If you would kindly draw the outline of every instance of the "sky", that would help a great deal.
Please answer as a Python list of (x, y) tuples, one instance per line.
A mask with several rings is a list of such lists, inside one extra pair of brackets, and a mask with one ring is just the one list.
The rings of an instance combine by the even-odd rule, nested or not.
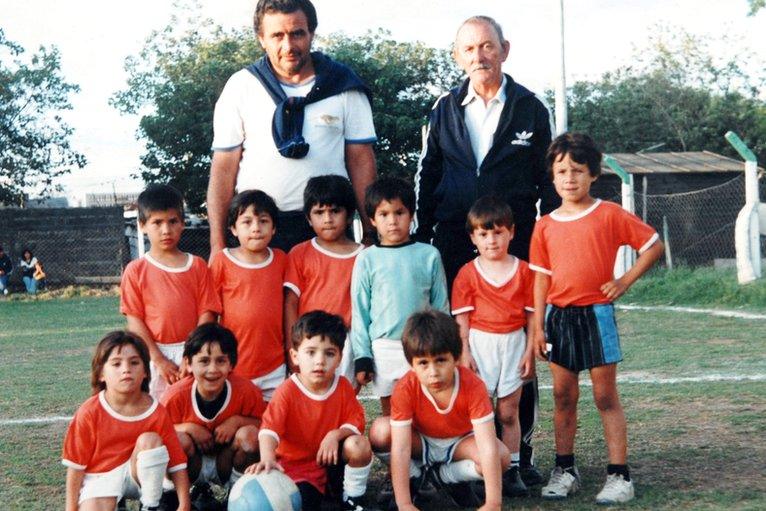
[[(138, 172), (143, 143), (135, 138), (139, 117), (122, 115), (107, 104), (111, 94), (125, 87), (127, 76), (123, 68), (126, 56), (138, 54), (152, 30), (165, 28), (176, 9), (172, 0), (136, 0), (118, 3), (101, 0), (0, 0), (0, 25), (8, 39), (22, 45), (31, 54), (41, 45), (58, 47), (61, 53), (62, 71), (67, 80), (80, 85), (81, 93), (71, 96), (72, 109), (63, 116), (75, 130), (71, 145), (87, 157), (88, 166), (58, 180), (72, 206), (82, 202), (86, 193), (140, 191), (143, 182), (130, 176)], [(341, 31), (354, 36), (380, 27), (389, 30), (397, 41), (423, 41), (431, 46), (448, 48), (461, 21), (478, 13), (492, 16), (501, 24), (512, 49), (504, 69), (519, 82), (538, 92), (553, 88), (558, 74), (557, 14), (560, 0), (314, 0), (319, 20), (317, 36)], [(645, 47), (649, 33), (657, 23), (682, 28), (693, 34), (714, 38), (728, 32), (742, 35), (742, 45), (755, 52), (761, 62), (766, 61), (766, 9), (748, 18), (748, 0), (564, 0), (566, 63), (567, 82), (598, 78), (602, 73), (630, 63), (637, 49)], [(226, 28), (250, 27), (256, 0), (198, 0), (203, 14)], [(717, 48), (721, 55), (736, 55), (742, 48)]]

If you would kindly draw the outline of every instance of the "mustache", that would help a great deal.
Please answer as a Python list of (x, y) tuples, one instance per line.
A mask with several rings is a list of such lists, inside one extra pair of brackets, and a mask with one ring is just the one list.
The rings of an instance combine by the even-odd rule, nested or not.
[(487, 64), (482, 63), (477, 65), (472, 68), (472, 72), (475, 71), (482, 70), (486, 70), (491, 69), (491, 66)]

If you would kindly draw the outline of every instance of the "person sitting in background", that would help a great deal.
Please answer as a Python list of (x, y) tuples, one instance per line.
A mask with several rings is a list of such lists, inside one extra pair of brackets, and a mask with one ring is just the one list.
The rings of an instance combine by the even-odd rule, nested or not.
[(4, 251), (3, 247), (0, 245), (0, 292), (5, 295), (8, 295), (8, 282), (9, 276), (13, 268), (12, 262), (10, 258)]
[[(40, 262), (38, 260), (29, 249), (24, 249), (19, 265), (22, 272), (22, 277), (27, 293), (32, 294), (36, 294), (41, 280), (43, 280), (44, 276)], [(40, 279), (36, 278), (36, 274), (38, 276), (43, 275)]]

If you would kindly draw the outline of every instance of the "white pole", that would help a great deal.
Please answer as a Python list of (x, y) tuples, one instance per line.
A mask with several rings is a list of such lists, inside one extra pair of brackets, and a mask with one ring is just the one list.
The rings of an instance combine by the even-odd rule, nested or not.
[(140, 258), (144, 256), (145, 252), (145, 242), (144, 237), (138, 217), (136, 219), (137, 237), (137, 241), (138, 257)]
[(558, 11), (559, 30), (558, 32), (560, 53), (559, 58), (560, 63), (559, 72), (559, 76), (556, 84), (555, 99), (556, 135), (560, 135), (568, 130), (568, 122), (566, 96), (565, 59), (564, 26), (564, 0), (558, 0)]

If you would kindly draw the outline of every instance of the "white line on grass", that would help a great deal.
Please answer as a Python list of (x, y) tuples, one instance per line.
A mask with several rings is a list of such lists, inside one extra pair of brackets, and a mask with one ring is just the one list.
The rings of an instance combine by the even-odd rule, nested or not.
[(766, 320), (766, 314), (761, 314), (730, 310), (706, 309), (688, 307), (670, 306), (646, 306), (622, 304), (616, 304), (615, 307), (622, 310), (660, 311), (693, 313), (706, 314), (714, 316), (738, 318), (741, 319), (751, 319)]
[[(766, 374), (740, 375), (711, 374), (706, 376), (690, 377), (660, 378), (635, 378), (629, 377), (617, 379), (620, 384), (642, 384), (665, 385), (684, 383), (719, 382), (760, 381), (766, 381)], [(71, 420), (71, 416), (51, 416), (49, 417), (36, 417), (20, 419), (0, 419), (0, 426), (16, 425), (52, 424), (51, 423), (63, 422)], [(367, 394), (358, 396), (359, 401), (367, 401), (379, 399), (374, 396)], [(538, 389), (549, 390), (553, 388), (549, 385), (541, 385)], [(587, 386), (591, 386), (591, 382), (587, 380), (583, 380), (580, 385)]]

